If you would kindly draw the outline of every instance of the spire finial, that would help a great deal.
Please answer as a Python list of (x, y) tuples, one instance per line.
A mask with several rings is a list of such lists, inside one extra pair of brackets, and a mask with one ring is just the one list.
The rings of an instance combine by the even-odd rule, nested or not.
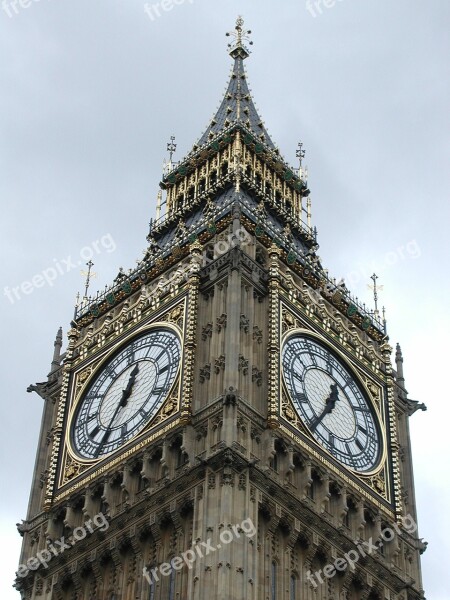
[(170, 142), (167, 143), (167, 150), (169, 153), (169, 160), (171, 164), (173, 155), (176, 150), (177, 146), (177, 144), (175, 144), (175, 136), (170, 136)]
[(296, 157), (298, 158), (299, 162), (299, 168), (298, 172), (300, 179), (301, 179), (306, 182), (307, 180), (308, 172), (307, 168), (304, 168), (302, 162), (303, 164), (303, 160), (305, 157), (306, 151), (303, 147), (303, 142), (299, 142), (298, 147), (296, 151)]
[(298, 144), (298, 148), (296, 151), (296, 156), (299, 160), (299, 166), (301, 170), (302, 165), (302, 161), (305, 156), (306, 151), (305, 150), (303, 147), (303, 142), (299, 142)]
[(90, 259), (86, 264), (87, 268), (88, 266), (88, 271), (82, 270), (81, 273), (86, 279), (85, 282), (85, 291), (83, 299), (84, 301), (87, 300), (88, 296), (87, 296), (90, 283), (91, 279), (95, 277), (96, 277), (97, 274), (91, 271), (91, 270), (94, 265), (94, 264)]
[(243, 59), (247, 58), (250, 54), (248, 50), (244, 45), (244, 41), (248, 42), (249, 46), (253, 44), (249, 37), (251, 30), (244, 31), (243, 29), (244, 21), (241, 15), (237, 17), (236, 23), (235, 30), (231, 32), (227, 32), (225, 36), (230, 36), (234, 38), (233, 43), (228, 44), (229, 53), (234, 59), (239, 57)]
[(384, 286), (377, 286), (377, 281), (378, 277), (374, 272), (373, 274), (370, 278), (372, 279), (373, 283), (373, 285), (368, 284), (368, 288), (373, 290), (374, 301), (375, 311), (374, 309), (374, 314), (377, 318), (379, 314), (378, 307), (378, 291), (382, 290)]

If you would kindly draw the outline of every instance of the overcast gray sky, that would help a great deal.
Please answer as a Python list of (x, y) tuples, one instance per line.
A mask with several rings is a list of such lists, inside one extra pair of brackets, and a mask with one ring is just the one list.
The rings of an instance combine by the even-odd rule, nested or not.
[[(429, 412), (415, 414), (411, 420), (420, 533), (430, 544), (423, 558), (424, 584), (429, 600), (448, 600), (449, 517), (448, 448), (449, 398), (448, 387), (449, 203), (449, 81), (448, 72), (450, 12), (449, 0), (338, 0), (328, 8), (305, 4), (307, 0), (229, 0), (222, 2), (184, 0), (167, 12), (141, 0), (22, 0), (15, 13), (14, 0), (5, 0), (0, 11), (0, 172), (2, 275), (0, 302), (2, 320), (1, 379), (2, 467), (0, 573), (1, 600), (20, 597), (10, 587), (19, 558), (20, 538), (14, 524), (25, 516), (42, 408), (40, 397), (26, 393), (27, 384), (45, 379), (51, 361), (54, 337), (59, 324), (67, 331), (77, 290), (83, 289), (78, 263), (93, 253), (97, 288), (111, 282), (119, 267), (132, 267), (144, 248), (149, 219), (153, 216), (166, 141), (176, 134), (178, 158), (188, 151), (206, 126), (220, 100), (231, 68), (224, 35), (241, 12), (253, 34), (253, 54), (246, 62), (253, 94), (271, 135), (285, 157), (293, 164), (298, 141), (304, 141), (313, 203), (313, 222), (318, 227), (321, 258), (332, 275), (346, 278), (357, 295), (370, 303), (369, 277), (376, 269), (382, 289), (380, 302), (386, 305), (391, 343), (400, 342), (404, 353), (406, 382), (411, 398), (427, 403)], [(5, 292), (52, 268), (58, 273), (52, 284), (25, 285), (19, 299)]]

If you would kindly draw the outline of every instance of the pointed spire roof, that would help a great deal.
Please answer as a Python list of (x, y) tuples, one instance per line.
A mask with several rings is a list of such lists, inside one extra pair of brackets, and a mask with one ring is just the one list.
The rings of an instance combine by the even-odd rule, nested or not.
[(238, 17), (234, 31), (226, 34), (233, 37), (234, 41), (229, 44), (229, 53), (234, 61), (229, 82), (224, 96), (218, 110), (198, 142), (197, 146), (202, 146), (208, 143), (229, 126), (238, 122), (245, 124), (250, 131), (270, 148), (276, 151), (276, 146), (272, 141), (257, 111), (247, 83), (247, 77), (243, 61), (251, 54), (243, 42), (247, 41), (251, 45), (248, 37), (251, 31), (243, 31), (243, 17)]

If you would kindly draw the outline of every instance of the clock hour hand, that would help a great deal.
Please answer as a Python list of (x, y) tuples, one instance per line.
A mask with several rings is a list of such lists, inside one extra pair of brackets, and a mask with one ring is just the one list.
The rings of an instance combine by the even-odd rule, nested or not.
[(325, 401), (325, 407), (320, 415), (315, 418), (310, 425), (309, 428), (312, 431), (314, 431), (318, 425), (323, 419), (326, 415), (331, 413), (335, 407), (336, 402), (339, 398), (338, 392), (338, 388), (337, 384), (332, 384), (330, 387), (330, 394)]
[(138, 362), (131, 372), (129, 380), (126, 387), (122, 392), (122, 395), (120, 400), (116, 407), (112, 417), (102, 439), (99, 444), (95, 453), (95, 456), (98, 457), (103, 446), (105, 442), (110, 435), (111, 427), (121, 407), (125, 407), (128, 399), (131, 395), (133, 386), (135, 382), (137, 375), (139, 371), (139, 367)]

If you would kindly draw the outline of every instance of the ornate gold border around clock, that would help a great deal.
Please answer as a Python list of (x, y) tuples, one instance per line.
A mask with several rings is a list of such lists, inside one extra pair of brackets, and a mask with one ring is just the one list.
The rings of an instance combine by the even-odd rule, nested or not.
[[(63, 461), (58, 484), (62, 486), (78, 475), (100, 462), (106, 461), (117, 452), (125, 451), (135, 443), (137, 438), (144, 436), (148, 431), (180, 410), (181, 402), (181, 379), (183, 347), (182, 331), (171, 323), (159, 320), (148, 323), (138, 328), (122, 339), (105, 353), (100, 360), (95, 360), (81, 371), (75, 373), (72, 381), (66, 426)], [(127, 344), (138, 335), (162, 327), (174, 331), (179, 337), (181, 346), (180, 361), (175, 379), (165, 400), (157, 413), (141, 432), (128, 441), (125, 445), (98, 459), (86, 459), (78, 456), (72, 445), (70, 434), (73, 420), (82, 397), (94, 378), (114, 353)], [(78, 387), (78, 379), (81, 375), (83, 383)], [(84, 376), (85, 371), (89, 371), (89, 377)]]
[[(141, 449), (142, 442), (124, 452), (124, 449), (136, 443), (136, 439), (144, 435), (143, 443), (149, 443), (149, 438), (143, 432), (139, 434), (120, 450), (114, 452), (121, 452), (117, 459), (108, 459), (113, 453), (97, 461), (89, 461), (81, 459), (74, 453), (67, 452), (70, 446), (67, 442), (70, 431), (70, 424), (75, 408), (93, 373), (97, 371), (113, 352), (132, 338), (146, 330), (159, 326), (163, 326), (171, 329), (179, 335), (181, 343), (181, 359), (178, 373), (166, 400), (160, 409), (146, 429), (154, 427), (156, 418), (161, 422), (161, 416), (165, 415), (163, 420), (170, 418), (182, 409), (181, 385), (184, 356), (184, 341), (187, 299), (186, 296), (166, 309), (163, 305), (152, 318), (137, 326), (128, 329), (125, 336), (122, 331), (116, 333), (114, 343), (91, 356), (89, 362), (84, 361), (78, 369), (74, 369), (69, 359), (66, 365), (60, 397), (60, 410), (58, 414), (60, 425), (59, 429), (62, 435), (64, 419), (69, 405), (70, 415), (66, 422), (66, 431), (64, 440), (59, 472), (58, 487), (65, 485), (92, 467), (97, 462), (108, 461), (102, 469), (106, 470), (127, 456)], [(61, 440), (61, 435), (54, 442), (52, 457), (54, 468), (51, 485), (48, 481), (46, 500), (46, 507), (51, 506), (54, 481), (56, 477), (56, 468)], [(72, 331), (72, 347), (68, 346), (72, 354), (77, 331)], [(151, 436), (151, 439), (163, 434), (168, 428), (167, 426)], [(173, 409), (174, 395), (177, 403), (175, 411)], [(66, 473), (66, 467), (71, 475), (68, 479)], [(172, 407), (169, 413), (168, 409), (169, 403)]]
[[(291, 325), (284, 333), (280, 333), (280, 347), (282, 348), (285, 340), (295, 332), (306, 334), (316, 338), (334, 350), (349, 368), (363, 388), (374, 410), (379, 423), (379, 427), (382, 438), (382, 455), (376, 469), (368, 473), (363, 474), (345, 467), (352, 474), (374, 490), (374, 492), (390, 503), (392, 503), (390, 481), (390, 458), (387, 452), (387, 436), (386, 429), (388, 421), (383, 400), (386, 383), (381, 384), (375, 372), (372, 377), (363, 371), (368, 370), (364, 364), (359, 365), (357, 359), (345, 355), (337, 346), (336, 342), (317, 332), (306, 322), (287, 307), (280, 297), (279, 308), (279, 320), (283, 322), (283, 311), (292, 317)], [(288, 422), (292, 427), (292, 419), (288, 416), (296, 413), (285, 388), (281, 365), (281, 351), (278, 373), (279, 373), (278, 382), (280, 392), (279, 409), (279, 417)], [(313, 452), (312, 444), (318, 445), (311, 437), (311, 442), (307, 443), (297, 436), (288, 428), (281, 425), (282, 430), (289, 432), (291, 436), (296, 438), (308, 451)], [(331, 461), (327, 461), (334, 472), (340, 475), (342, 470), (337, 469)], [(286, 415), (283, 405), (288, 406), (285, 399), (289, 400), (290, 412)], [(311, 433), (303, 426), (299, 429), (309, 437)], [(322, 446), (321, 451), (331, 456)], [(314, 455), (322, 455), (314, 449)], [(387, 392), (389, 397), (389, 388)]]

